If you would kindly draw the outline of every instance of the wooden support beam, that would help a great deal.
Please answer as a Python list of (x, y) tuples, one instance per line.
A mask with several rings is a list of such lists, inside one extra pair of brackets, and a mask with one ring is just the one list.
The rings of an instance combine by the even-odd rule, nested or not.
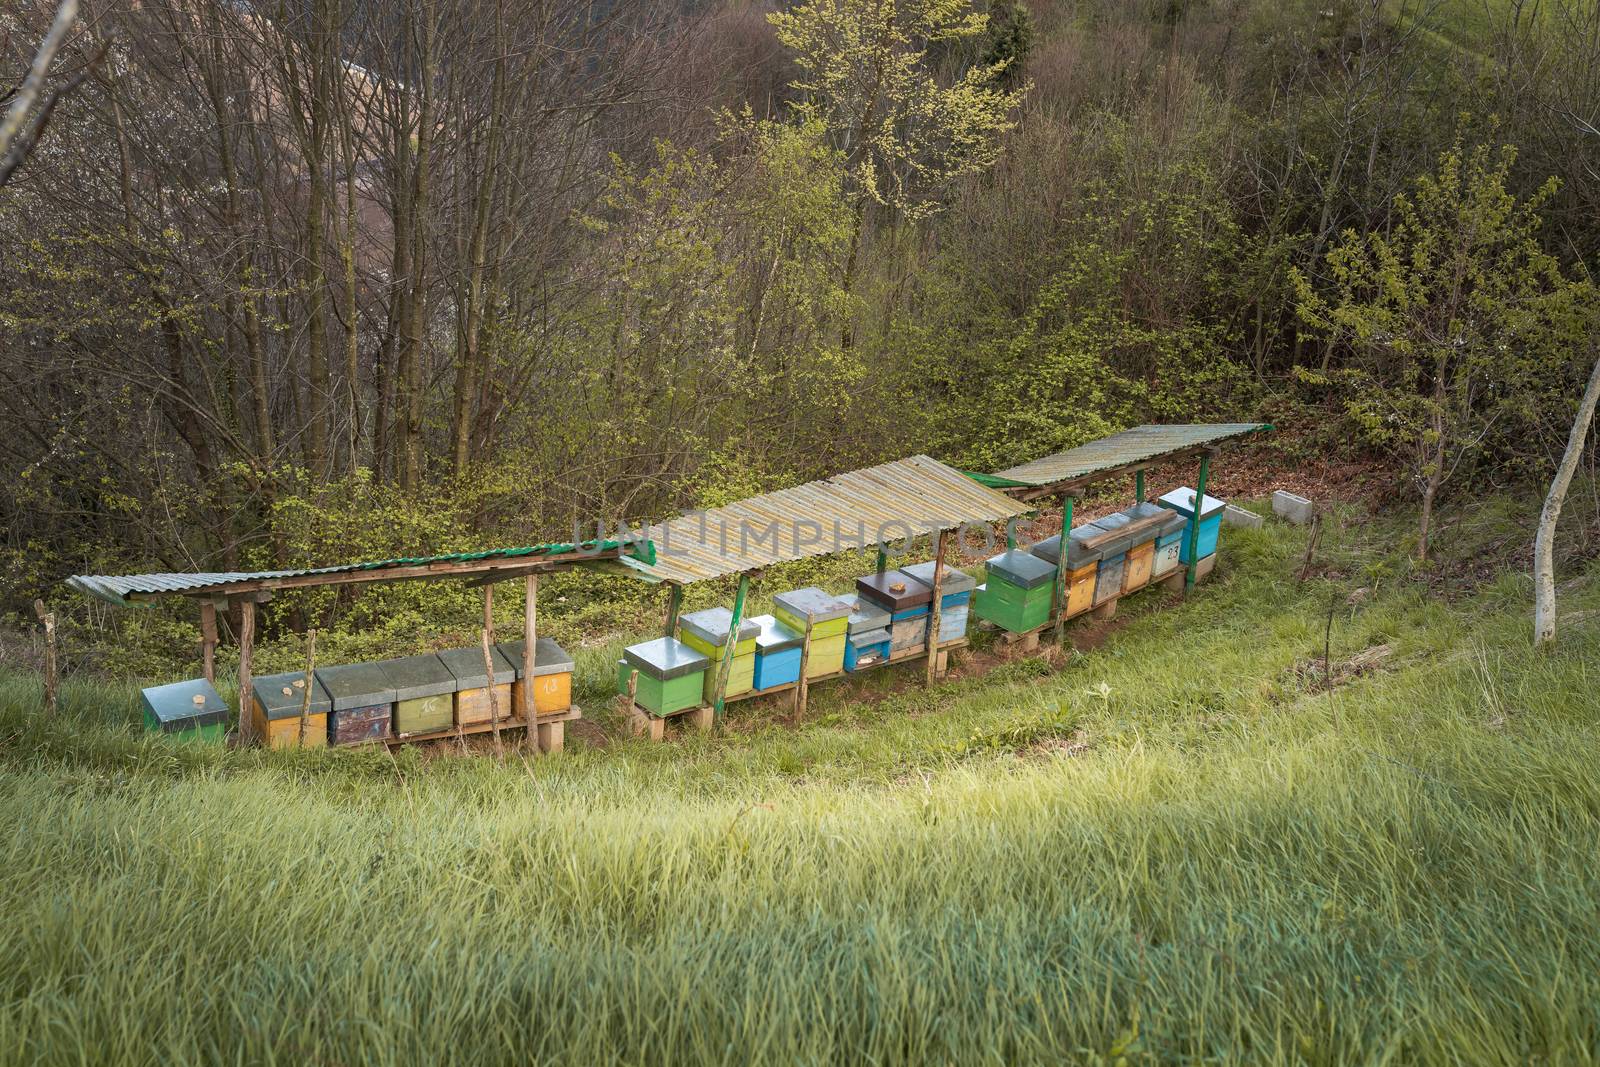
[(1141, 503), (1145, 501), (1146, 497), (1145, 470), (1141, 468), (1136, 472), (1135, 483), (1135, 494), (1136, 502)]
[(309, 721), (309, 710), (315, 685), (314, 681), (315, 659), (315, 629), (309, 629), (307, 633), (307, 657), (303, 680), (303, 692), (298, 724), (298, 747), (305, 748)]
[(741, 573), (732, 611), (729, 632), (719, 667), (716, 684), (714, 706), (714, 720), (720, 722), (724, 711), (726, 691), (731, 672), (737, 640), (750, 583), (750, 573)]
[(675, 635), (682, 604), (683, 590), (682, 585), (674, 583), (670, 585), (664, 632), (663, 636), (670, 638)]
[(1062, 518), (1062, 529), (1051, 604), (1051, 614), (1055, 627), (1055, 639), (1058, 644), (1063, 639), (1067, 597), (1066, 577), (1074, 501), (1074, 493), (1063, 493), (1061, 498)]
[(240, 617), (238, 682), (239, 698), (239, 720), (238, 735), (241, 742), (246, 743), (252, 740), (253, 730), (250, 716), (248, 712), (252, 690), (253, 648), (255, 633), (255, 601), (247, 597), (240, 597), (238, 603)]
[[(535, 680), (536, 660), (538, 574), (530, 573), (525, 576), (524, 594), (523, 651), (521, 668), (523, 680), (521, 691), (522, 702), (519, 712), (524, 721), (536, 722)], [(528, 732), (536, 736), (524, 738), (524, 742), (538, 749), (542, 748), (537, 730)]]
[(56, 627), (56, 617), (54, 612), (48, 611), (43, 599), (35, 599), (34, 604), (35, 612), (43, 628), (45, 641), (44, 688), (44, 702), (46, 714), (53, 716), (57, 710), (59, 685)]
[(808, 708), (809, 688), (808, 672), (809, 668), (809, 660), (814, 624), (808, 616), (803, 637), (802, 654), (798, 678), (794, 689), (793, 710), (796, 717), (804, 716)]
[(926, 640), (927, 652), (925, 675), (925, 687), (931, 687), (935, 681), (939, 648), (942, 611), (941, 606), (947, 551), (952, 534), (951, 530), (941, 530), (936, 539), (936, 549), (930, 613)]
[(1192, 591), (1197, 579), (1199, 532), (1202, 508), (1205, 497), (1212, 451), (1207, 451), (1202, 454), (1189, 528), (1186, 533), (1189, 560), (1185, 581), (1185, 595)]
[(201, 653), (203, 676), (208, 683), (215, 684), (215, 654), (218, 640), (217, 631), (215, 602), (210, 600), (201, 600), (200, 606)]

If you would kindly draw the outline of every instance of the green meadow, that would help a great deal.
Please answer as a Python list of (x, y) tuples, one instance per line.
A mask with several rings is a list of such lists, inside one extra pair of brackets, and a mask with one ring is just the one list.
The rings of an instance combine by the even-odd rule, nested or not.
[(1560, 650), (1542, 657), (1530, 651), (1527, 578), (1475, 571), (1469, 561), (1525, 514), (1495, 502), (1451, 517), (1450, 551), (1427, 582), (1394, 551), (1407, 525), (1341, 511), (1329, 526), (1311, 578), (1300, 582), (1303, 530), (1225, 531), (1222, 567), (1187, 603), (1147, 592), (1093, 651), (1010, 660), (923, 690), (915, 668), (817, 689), (805, 722), (758, 701), (735, 706), (723, 731), (651, 744), (626, 737), (604, 700), (611, 648), (580, 656), (580, 697), (595, 722), (556, 759), (400, 751), (264, 752), (173, 745), (136, 733), (135, 687), (70, 680), (56, 718), (42, 717), (36, 679), (13, 674), (0, 683), (0, 1063), (584, 1063), (1591, 1063), (1600, 1044), (1600, 726), (1600, 571), (1566, 575)]

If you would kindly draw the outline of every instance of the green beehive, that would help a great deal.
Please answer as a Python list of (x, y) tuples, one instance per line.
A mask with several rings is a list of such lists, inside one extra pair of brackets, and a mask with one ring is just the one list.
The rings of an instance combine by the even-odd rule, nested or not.
[(383, 661), (379, 664), (395, 693), (393, 728), (395, 735), (402, 736), (447, 729), (453, 725), (454, 694), (458, 686), (456, 677), (438, 655), (430, 653)]
[(708, 657), (676, 639), (665, 637), (627, 647), (618, 665), (618, 692), (626, 694), (629, 676), (636, 671), (638, 677), (634, 702), (659, 717), (669, 715), (702, 705), (705, 677), (711, 664)]
[(226, 735), (228, 708), (210, 682), (202, 678), (143, 689), (141, 694), (145, 730), (179, 740), (222, 741)]
[(1054, 591), (1055, 567), (1037, 556), (1018, 550), (1011, 550), (988, 559), (985, 585), (979, 588), (972, 605), (973, 613), (1011, 632), (1023, 633), (1041, 626), (1048, 620)]
[[(710, 662), (704, 679), (704, 699), (709, 703), (716, 699), (717, 678), (732, 622), (732, 612), (724, 607), (715, 607), (684, 615), (680, 620), (678, 637), (681, 641), (707, 657)], [(760, 625), (744, 618), (741, 622), (724, 696), (736, 696), (748, 692), (754, 687), (756, 641), (761, 629)]]
[[(853, 602), (845, 598), (833, 596), (816, 587), (807, 587), (776, 595), (773, 599), (774, 607), (773, 614), (783, 625), (799, 633), (806, 634), (808, 621), (813, 643), (846, 634)], [(842, 664), (843, 642), (839, 642), (839, 656)]]

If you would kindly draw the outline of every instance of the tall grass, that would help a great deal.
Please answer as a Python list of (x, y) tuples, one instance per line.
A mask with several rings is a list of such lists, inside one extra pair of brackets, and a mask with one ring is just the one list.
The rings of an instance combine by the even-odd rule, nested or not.
[[(401, 753), (259, 753), (169, 746), (134, 734), (130, 694), (72, 685), (58, 721), (39, 720), (31, 679), (0, 683), (0, 990), (0, 1061), (22, 1063), (974, 1063), (1203, 1061), (1589, 1062), (1600, 1045), (1600, 804), (1595, 689), (1600, 625), (1578, 621), (1551, 658), (1527, 651), (1523, 581), (1509, 576), (1452, 603), (1422, 597), (1379, 547), (1391, 531), (1353, 525), (1329, 538), (1339, 582), (1291, 583), (1300, 538), (1282, 528), (1227, 536), (1228, 570), (1189, 603), (1158, 611), (1151, 596), (1110, 643), (1055, 670), (1014, 663), (984, 677), (861, 703), (850, 686), (819, 688), (805, 726), (777, 725), (772, 709), (737, 705), (729, 734), (656, 746), (625, 740), (532, 762)], [(1315, 669), (1331, 602), (1334, 662), (1381, 643), (1391, 647), (1379, 670), (1326, 692)], [(1566, 600), (1578, 612), (1600, 608), (1594, 576)], [(584, 681), (598, 695), (605, 663), (598, 653)]]

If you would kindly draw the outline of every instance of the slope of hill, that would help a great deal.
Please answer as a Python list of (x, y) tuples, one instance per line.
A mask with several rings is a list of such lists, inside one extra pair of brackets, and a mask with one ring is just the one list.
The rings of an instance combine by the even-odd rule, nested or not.
[(1600, 654), (1600, 569), (1568, 582), (1562, 648), (1547, 658), (1528, 651), (1526, 578), (1472, 562), (1508, 534), (1508, 504), (1496, 502), (1452, 522), (1453, 550), (1428, 597), (1387, 550), (1402, 527), (1347, 510), (1331, 524), (1312, 580), (1296, 583), (1304, 534), (1284, 527), (1227, 532), (1225, 567), (1191, 602), (1161, 608), (1151, 596), (1093, 651), (999, 664), (932, 690), (820, 690), (811, 720), (790, 726), (749, 708), (724, 736), (576, 746), (562, 759), (506, 762), (417, 753), (267, 753), (167, 747), (129, 732), (131, 693), (70, 685), (60, 719), (40, 721), (31, 678), (0, 683), (0, 903), (12, 920), (0, 926), (0, 1059), (10, 1062), (488, 1063), (1033, 1062), (1442, 1060), (1480, 1062), (1581, 1059), (1600, 1037), (1600, 935), (1594, 922), (1600, 828), (1594, 664)]

